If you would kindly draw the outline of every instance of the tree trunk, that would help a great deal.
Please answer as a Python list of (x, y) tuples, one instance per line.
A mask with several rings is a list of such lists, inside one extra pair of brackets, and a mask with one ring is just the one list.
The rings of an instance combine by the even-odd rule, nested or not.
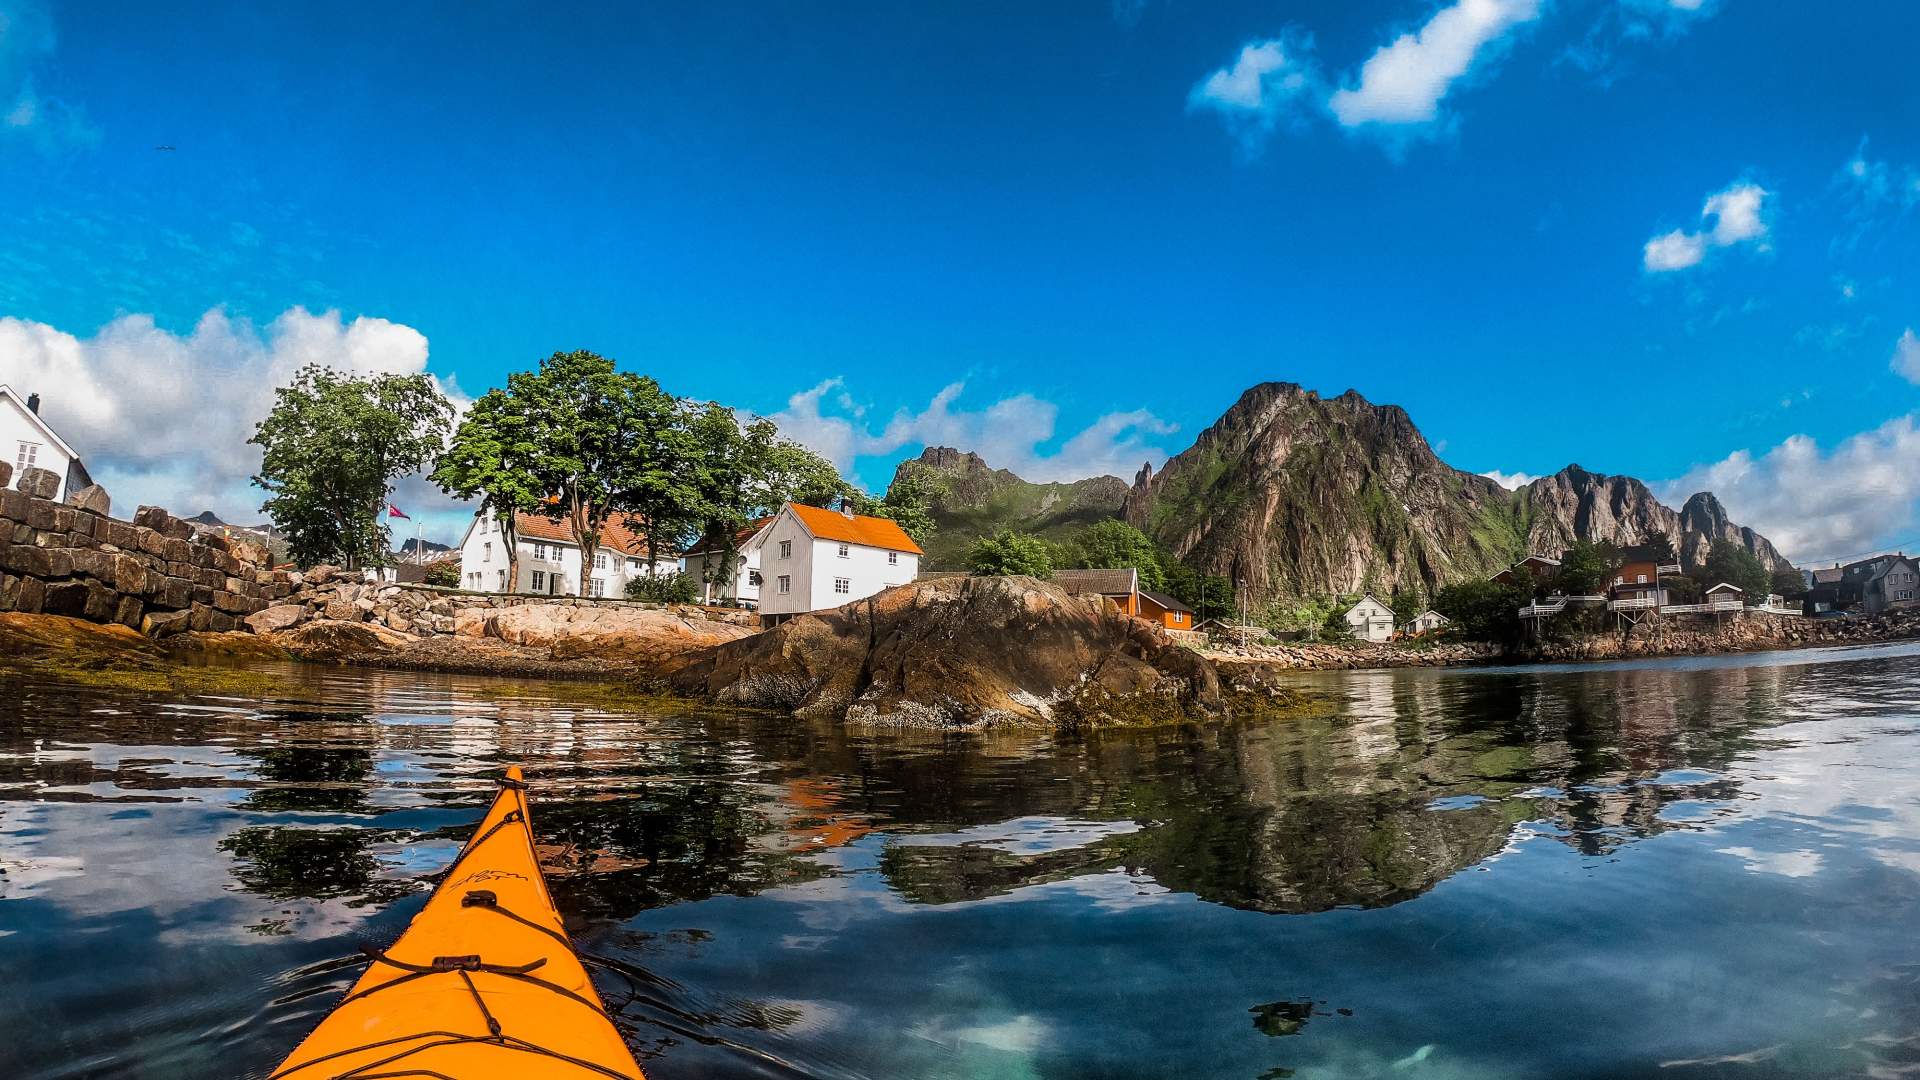
[(519, 579), (518, 575), (519, 565), (518, 537), (514, 514), (509, 510), (500, 520), (500, 533), (506, 546), (509, 578), (507, 593), (517, 592)]

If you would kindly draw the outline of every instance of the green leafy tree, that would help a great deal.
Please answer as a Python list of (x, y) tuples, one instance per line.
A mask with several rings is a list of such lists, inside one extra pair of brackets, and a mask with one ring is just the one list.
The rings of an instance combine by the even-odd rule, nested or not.
[(1618, 550), (1610, 543), (1579, 540), (1564, 554), (1555, 579), (1556, 589), (1568, 595), (1595, 595), (1603, 590), (1621, 564)]
[(457, 588), (461, 585), (459, 561), (455, 559), (445, 559), (428, 565), (424, 573), (424, 584), (452, 588)]
[(1636, 556), (1660, 564), (1671, 564), (1678, 561), (1671, 537), (1663, 533), (1656, 533), (1647, 537), (1633, 549)]
[(1163, 590), (1169, 587), (1162, 554), (1152, 540), (1139, 530), (1120, 520), (1103, 520), (1085, 529), (1061, 548), (1062, 566), (1077, 568), (1112, 569), (1136, 569), (1140, 587), (1153, 590)]
[(1413, 584), (1407, 586), (1395, 587), (1390, 594), (1389, 606), (1393, 609), (1397, 625), (1406, 625), (1427, 609), (1423, 593), (1418, 584)]
[(967, 554), (967, 566), (974, 575), (987, 576), (1023, 575), (1046, 579), (1052, 576), (1051, 552), (1045, 541), (1030, 535), (1007, 531), (977, 540)]
[(1510, 642), (1519, 638), (1521, 626), (1518, 614), (1520, 608), (1532, 602), (1533, 590), (1530, 582), (1504, 584), (1488, 580), (1471, 580), (1446, 586), (1436, 592), (1432, 607), (1452, 621), (1452, 628), (1462, 636), (1471, 640)]
[(703, 583), (732, 582), (738, 570), (738, 537), (750, 523), (777, 512), (787, 501), (824, 507), (851, 490), (832, 464), (799, 444), (781, 438), (775, 423), (761, 418), (743, 422), (735, 411), (715, 402), (693, 409), (687, 420), (692, 464), (687, 475), (690, 486), (688, 509), (698, 536), (719, 551), (721, 558), (711, 563)]
[(1741, 588), (1750, 599), (1758, 600), (1770, 592), (1771, 576), (1757, 558), (1742, 545), (1723, 540), (1713, 543), (1706, 560), (1704, 576), (1710, 585), (1725, 582)]
[(681, 423), (680, 406), (651, 378), (618, 370), (612, 361), (588, 351), (554, 354), (541, 362), (538, 372), (510, 375), (507, 393), (522, 401), (533, 422), (529, 435), (535, 450), (532, 466), (532, 484), (551, 498), (539, 507), (549, 517), (567, 524), (582, 555), (578, 595), (589, 595), (593, 560), (607, 523), (617, 515), (638, 516), (652, 546), (665, 521), (656, 515), (675, 500), (690, 498), (688, 447), (675, 434)]
[(1215, 618), (1227, 618), (1235, 612), (1235, 593), (1231, 582), (1225, 576), (1211, 575), (1181, 564), (1172, 564), (1164, 568), (1166, 590), (1194, 610), (1197, 622)]
[(248, 442), (262, 447), (262, 465), (253, 481), (270, 494), (262, 507), (286, 539), (291, 557), (303, 567), (332, 560), (353, 569), (385, 562), (391, 545), (383, 514), (396, 479), (424, 468), (442, 450), (451, 425), (452, 407), (426, 374), (353, 376), (310, 364), (276, 392), (275, 404)]
[(1784, 599), (1791, 601), (1797, 601), (1803, 598), (1808, 591), (1802, 572), (1789, 566), (1774, 571), (1771, 577), (1771, 592), (1778, 594)]
[(537, 426), (524, 401), (500, 389), (492, 389), (475, 401), (459, 424), (446, 450), (441, 454), (429, 479), (458, 499), (480, 499), (481, 512), (494, 519), (505, 542), (510, 580), (517, 588), (519, 564), (517, 514), (536, 510), (547, 493), (538, 488), (534, 467), (540, 450), (534, 439)]

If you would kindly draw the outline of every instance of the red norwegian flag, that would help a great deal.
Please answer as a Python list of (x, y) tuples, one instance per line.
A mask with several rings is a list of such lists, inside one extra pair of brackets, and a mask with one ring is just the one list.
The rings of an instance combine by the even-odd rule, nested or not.
[(398, 508), (397, 506), (390, 503), (388, 512), (390, 518), (394, 518), (411, 520), (409, 516)]

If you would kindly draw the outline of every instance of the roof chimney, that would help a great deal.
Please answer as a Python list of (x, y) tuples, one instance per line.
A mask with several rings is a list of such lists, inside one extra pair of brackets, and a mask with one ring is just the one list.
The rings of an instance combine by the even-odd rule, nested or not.
[(26, 404), (29, 411), (36, 415), (39, 413), (40, 401), (40, 395), (36, 392), (29, 394)]
[(839, 512), (846, 518), (851, 520), (855, 515), (850, 497), (842, 497), (840, 503)]

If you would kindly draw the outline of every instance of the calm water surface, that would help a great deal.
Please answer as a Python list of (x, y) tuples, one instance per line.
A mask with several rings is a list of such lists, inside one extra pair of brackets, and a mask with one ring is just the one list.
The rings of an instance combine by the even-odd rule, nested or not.
[(555, 895), (583, 949), (609, 961), (595, 979), (654, 1080), (699, 1077), (1733, 1077), (1920, 1076), (1920, 650), (1910, 646), (1527, 671), (1341, 673), (1301, 680), (1328, 698), (1327, 716), (1297, 722), (1053, 738), (852, 731), (780, 718), (583, 704), (578, 690), (477, 679), (286, 666), (267, 699), (181, 697), (0, 680), (0, 1076), (172, 1078), (265, 1075), (357, 977), (357, 946), (395, 937), (479, 816), (504, 763), (525, 762)]

